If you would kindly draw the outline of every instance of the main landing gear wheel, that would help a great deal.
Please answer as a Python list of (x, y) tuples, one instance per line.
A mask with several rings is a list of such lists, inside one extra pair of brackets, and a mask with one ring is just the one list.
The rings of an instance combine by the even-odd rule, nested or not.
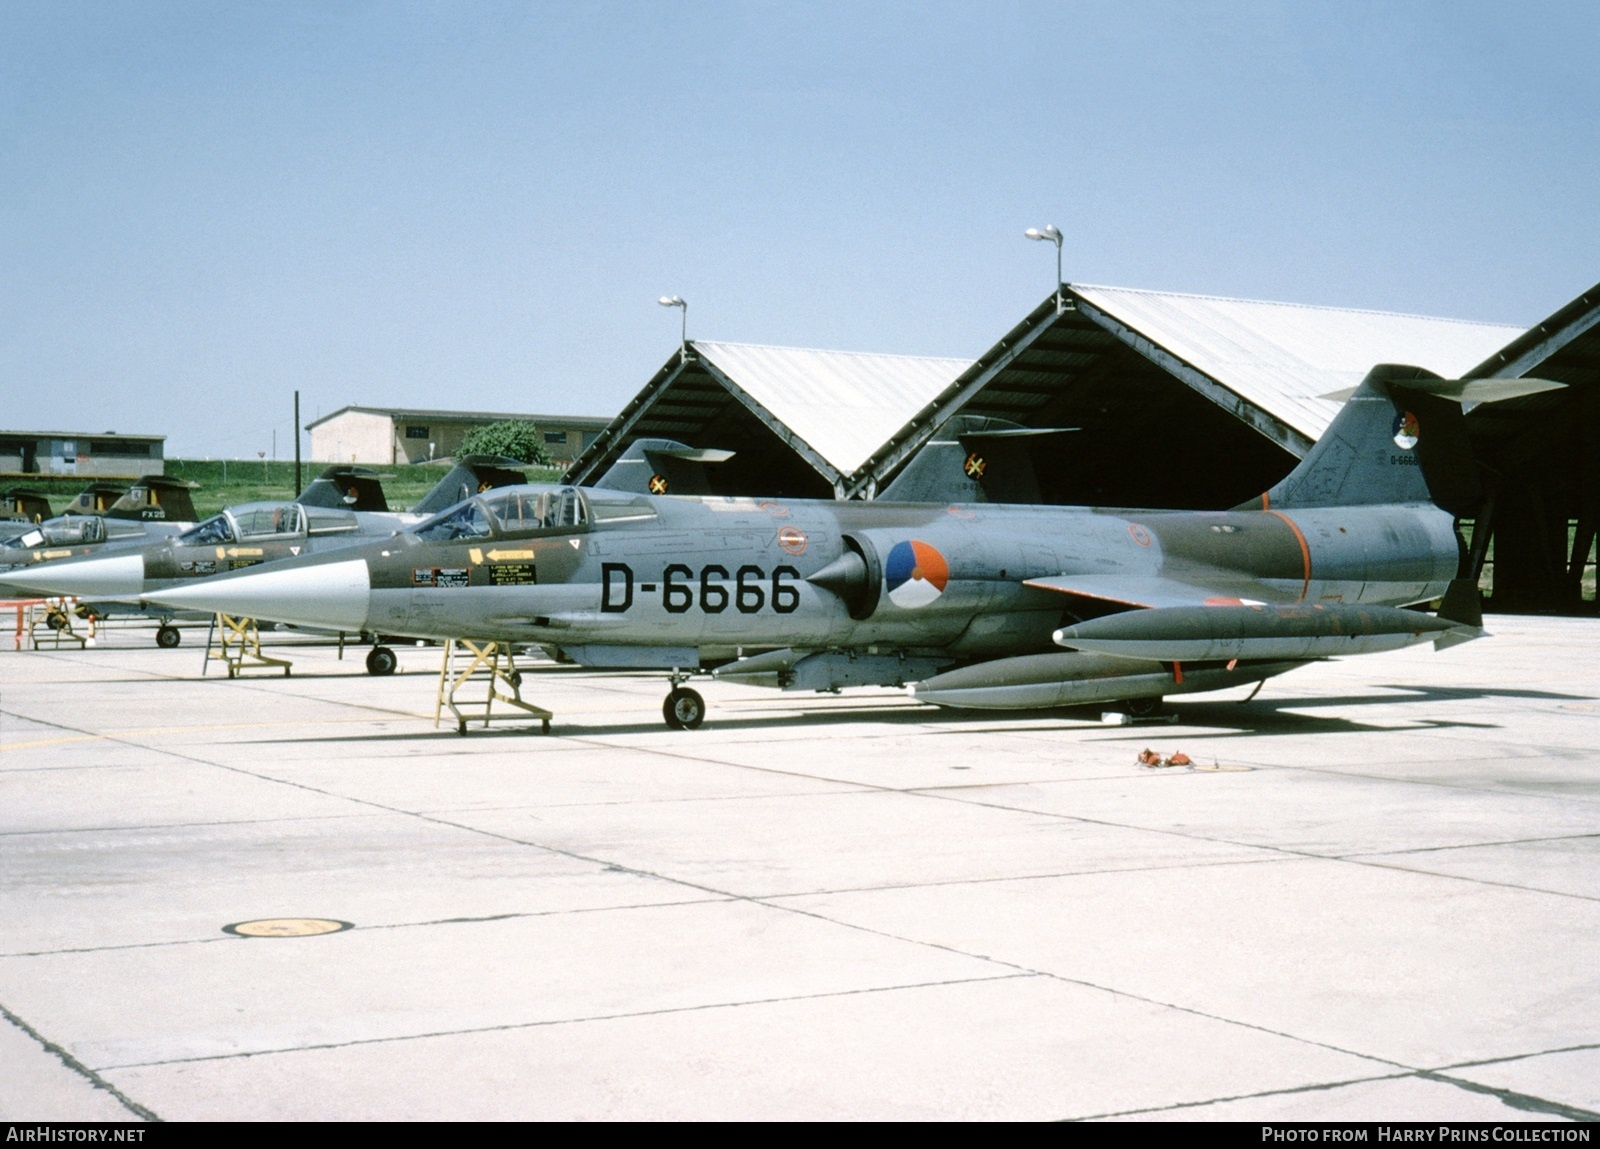
[(156, 632), (155, 641), (158, 647), (165, 649), (172, 649), (180, 645), (181, 639), (181, 633), (178, 628), (168, 625), (162, 625)]
[(1165, 700), (1159, 696), (1127, 700), (1122, 703), (1123, 711), (1133, 718), (1141, 719), (1154, 717), (1162, 712)]
[(666, 724), (673, 729), (696, 729), (702, 724), (706, 711), (704, 700), (699, 693), (692, 689), (676, 687), (666, 697), (663, 707), (663, 713)]
[(372, 648), (366, 657), (365, 664), (367, 672), (374, 676), (387, 676), (393, 674), (397, 667), (397, 657), (391, 649), (380, 645)]

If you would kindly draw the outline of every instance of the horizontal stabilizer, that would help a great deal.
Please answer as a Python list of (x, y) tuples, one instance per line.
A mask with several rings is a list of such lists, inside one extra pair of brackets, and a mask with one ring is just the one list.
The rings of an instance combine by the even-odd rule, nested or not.
[[(1495, 378), (1462, 380), (1428, 379), (1407, 380), (1404, 385), (1407, 389), (1442, 398), (1450, 399), (1466, 404), (1478, 404), (1505, 400), (1562, 388), (1566, 384), (1537, 378)], [(1343, 402), (1355, 394), (1358, 388), (1352, 387), (1318, 396), (1323, 399)]]

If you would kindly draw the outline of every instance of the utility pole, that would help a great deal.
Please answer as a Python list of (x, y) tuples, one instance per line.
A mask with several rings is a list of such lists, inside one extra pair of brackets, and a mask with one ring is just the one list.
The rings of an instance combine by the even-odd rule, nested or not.
[(302, 486), (300, 428), (300, 394), (297, 388), (294, 393), (294, 423), (295, 459), (295, 495), (296, 499), (302, 492)]

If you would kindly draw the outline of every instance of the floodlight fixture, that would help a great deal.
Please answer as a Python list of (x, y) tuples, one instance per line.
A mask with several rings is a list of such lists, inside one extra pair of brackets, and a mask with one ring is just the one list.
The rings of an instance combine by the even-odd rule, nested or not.
[(678, 295), (663, 296), (658, 299), (658, 304), (664, 307), (678, 308), (682, 312), (681, 321), (681, 333), (680, 360), (686, 362), (688, 358), (686, 328), (687, 302)]
[(1030, 228), (1025, 231), (1025, 236), (1031, 240), (1053, 242), (1057, 252), (1057, 269), (1055, 294), (1057, 315), (1065, 311), (1065, 303), (1062, 287), (1062, 249), (1064, 237), (1059, 228), (1052, 224), (1042, 228)]

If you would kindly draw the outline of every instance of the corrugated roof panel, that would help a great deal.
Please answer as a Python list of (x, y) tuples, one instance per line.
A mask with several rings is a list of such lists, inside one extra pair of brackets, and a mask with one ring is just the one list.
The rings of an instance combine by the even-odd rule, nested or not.
[(842, 474), (850, 474), (903, 425), (972, 365), (970, 360), (888, 355), (695, 341), (693, 347)]
[(1339, 406), (1317, 396), (1355, 386), (1376, 363), (1402, 363), (1424, 367), (1446, 377), (1457, 377), (1488, 358), (1523, 331), (1523, 327), (1428, 317), (1073, 284), (1074, 293), (1312, 439), (1319, 438)]

